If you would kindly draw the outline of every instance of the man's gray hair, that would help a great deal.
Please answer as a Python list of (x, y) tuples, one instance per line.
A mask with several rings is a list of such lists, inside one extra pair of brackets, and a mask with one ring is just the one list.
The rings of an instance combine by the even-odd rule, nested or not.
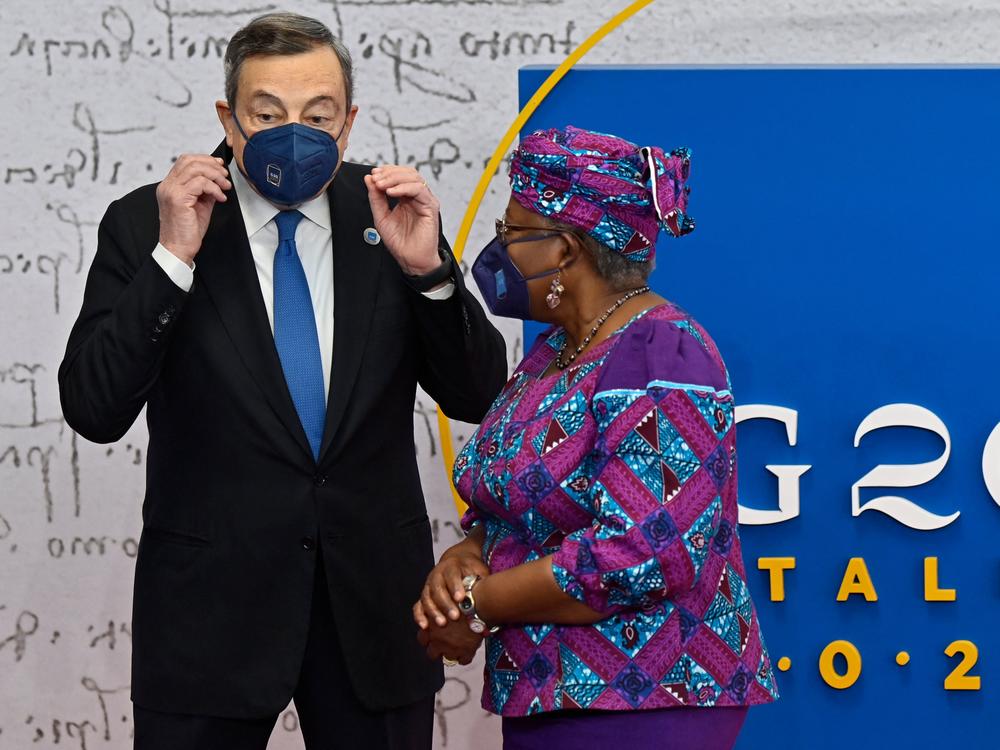
[(580, 228), (564, 223), (547, 220), (554, 229), (570, 232), (580, 239), (584, 247), (591, 258), (599, 274), (611, 287), (614, 291), (626, 291), (645, 285), (654, 267), (654, 262), (650, 260), (639, 262), (629, 260), (602, 243)]
[(353, 65), (350, 53), (344, 44), (319, 20), (294, 13), (283, 12), (266, 14), (256, 18), (237, 32), (229, 41), (224, 58), (225, 84), (225, 96), (231, 108), (235, 107), (240, 69), (248, 57), (265, 56), (293, 55), (311, 51), (318, 46), (327, 46), (333, 50), (339, 60), (344, 78), (347, 110), (353, 104)]

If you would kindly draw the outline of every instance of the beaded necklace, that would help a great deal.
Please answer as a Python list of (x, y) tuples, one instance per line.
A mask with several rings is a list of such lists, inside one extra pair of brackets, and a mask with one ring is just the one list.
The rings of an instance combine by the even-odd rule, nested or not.
[(600, 328), (614, 312), (632, 298), (651, 290), (647, 285), (629, 292), (620, 298), (601, 316), (588, 334), (568, 359), (564, 361), (563, 359), (568, 343), (568, 338), (564, 342), (558, 353), (556, 360), (556, 365), (559, 370), (565, 370), (587, 346)]

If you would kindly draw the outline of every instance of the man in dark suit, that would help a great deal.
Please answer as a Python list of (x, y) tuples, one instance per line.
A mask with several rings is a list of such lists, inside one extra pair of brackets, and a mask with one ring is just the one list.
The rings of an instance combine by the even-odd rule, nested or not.
[(147, 481), (133, 603), (133, 689), (136, 749), (143, 750), (263, 750), (278, 715), (294, 695), (307, 748), (430, 748), (434, 693), (444, 682), (440, 664), (429, 662), (416, 641), (410, 610), (434, 561), (429, 526), (414, 455), (412, 406), (418, 382), (452, 418), (478, 423), (506, 378), (505, 344), (468, 291), (439, 229), (438, 202), (415, 170), (391, 165), (373, 170), (341, 161), (355, 116), (350, 55), (320, 22), (288, 13), (257, 18), (232, 38), (226, 55), (227, 99), (216, 104), (227, 138), (213, 155), (182, 155), (161, 183), (140, 188), (112, 204), (100, 225), (98, 248), (58, 378), (67, 423), (90, 441), (119, 440), (146, 405), (149, 434)]

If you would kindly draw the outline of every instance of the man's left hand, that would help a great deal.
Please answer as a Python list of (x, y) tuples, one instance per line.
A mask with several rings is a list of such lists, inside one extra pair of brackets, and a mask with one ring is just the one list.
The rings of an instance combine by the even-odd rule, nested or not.
[[(406, 274), (417, 276), (424, 275), (438, 268), (442, 262), (438, 253), (440, 204), (418, 172), (411, 167), (389, 165), (376, 168), (364, 178), (376, 229), (382, 237), (382, 241)], [(389, 197), (398, 201), (394, 207), (389, 207)]]

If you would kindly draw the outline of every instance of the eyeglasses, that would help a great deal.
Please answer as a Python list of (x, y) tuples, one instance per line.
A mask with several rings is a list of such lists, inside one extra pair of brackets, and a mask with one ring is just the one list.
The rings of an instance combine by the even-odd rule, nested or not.
[[(542, 227), (511, 224), (507, 223), (505, 217), (495, 219), (495, 228), (497, 237), (502, 245), (505, 247), (511, 244), (535, 241), (546, 239), (561, 234), (572, 233), (567, 230), (550, 229), (546, 229)], [(506, 233), (511, 230), (518, 231), (538, 230), (543, 233), (513, 239), (508, 239)]]

